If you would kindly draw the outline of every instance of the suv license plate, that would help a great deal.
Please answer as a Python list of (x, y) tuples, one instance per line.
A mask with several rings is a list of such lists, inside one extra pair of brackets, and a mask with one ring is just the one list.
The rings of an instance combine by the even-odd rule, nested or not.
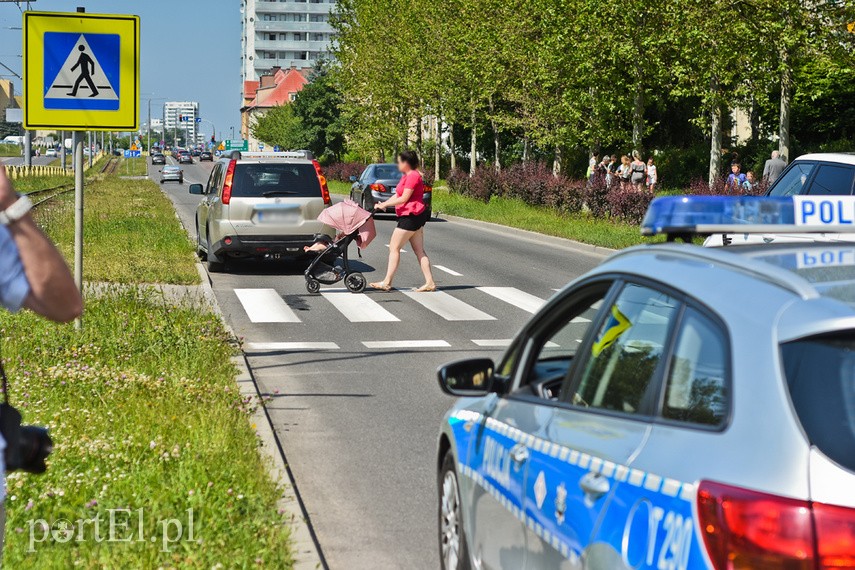
[(260, 211), (256, 213), (256, 222), (262, 224), (274, 224), (297, 223), (300, 219), (300, 214), (298, 211), (288, 210), (283, 211), (270, 210), (266, 211)]

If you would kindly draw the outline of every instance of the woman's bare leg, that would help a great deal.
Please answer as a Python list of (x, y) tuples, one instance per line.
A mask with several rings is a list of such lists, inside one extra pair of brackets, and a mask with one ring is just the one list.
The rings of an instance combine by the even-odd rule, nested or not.
[(393, 232), (389, 246), (389, 255), (387, 272), (383, 281), (379, 283), (374, 283), (370, 284), (371, 288), (382, 289), (392, 288), (391, 287), (400, 262), (400, 250), (410, 239), (414, 233), (397, 228)]
[(425, 279), (425, 285), (419, 290), (428, 291), (436, 290), (436, 286), (432, 274), (430, 261), (425, 251), (424, 244), (424, 227), (422, 227), (410, 237), (410, 244), (419, 262), (420, 267)]

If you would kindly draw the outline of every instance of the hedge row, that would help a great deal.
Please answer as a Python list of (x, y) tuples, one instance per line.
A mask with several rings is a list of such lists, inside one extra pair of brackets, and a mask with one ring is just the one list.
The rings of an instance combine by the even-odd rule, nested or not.
[[(489, 167), (479, 167), (472, 176), (460, 170), (451, 171), (447, 179), (448, 188), (453, 192), (487, 202), (494, 196), (521, 200), (531, 205), (552, 208), (568, 215), (588, 211), (595, 217), (612, 219), (636, 225), (641, 222), (648, 207), (655, 195), (649, 191), (624, 187), (618, 183), (608, 185), (604, 177), (597, 177), (592, 181), (570, 179), (562, 176), (554, 176), (550, 167), (543, 163), (530, 162), (513, 165), (499, 172)], [(712, 186), (702, 181), (694, 181), (686, 191), (687, 194), (706, 195), (761, 194), (766, 190), (761, 184), (750, 190), (743, 189), (735, 190), (728, 187), (724, 178)]]

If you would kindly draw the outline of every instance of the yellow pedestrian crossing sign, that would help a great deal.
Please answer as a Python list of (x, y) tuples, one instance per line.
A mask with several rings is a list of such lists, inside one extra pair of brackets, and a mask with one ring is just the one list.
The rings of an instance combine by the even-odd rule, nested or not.
[(30, 129), (96, 130), (129, 131), (138, 130), (139, 100), (139, 35), (140, 21), (138, 16), (77, 13), (40, 12), (26, 11), (24, 15), (24, 127)]

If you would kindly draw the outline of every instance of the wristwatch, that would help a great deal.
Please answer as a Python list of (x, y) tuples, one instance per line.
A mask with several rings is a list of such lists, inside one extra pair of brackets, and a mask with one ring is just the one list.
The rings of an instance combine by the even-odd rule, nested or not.
[(11, 225), (18, 221), (30, 212), (33, 206), (32, 202), (27, 196), (22, 195), (10, 206), (4, 211), (0, 211), (0, 225), (7, 226)]

